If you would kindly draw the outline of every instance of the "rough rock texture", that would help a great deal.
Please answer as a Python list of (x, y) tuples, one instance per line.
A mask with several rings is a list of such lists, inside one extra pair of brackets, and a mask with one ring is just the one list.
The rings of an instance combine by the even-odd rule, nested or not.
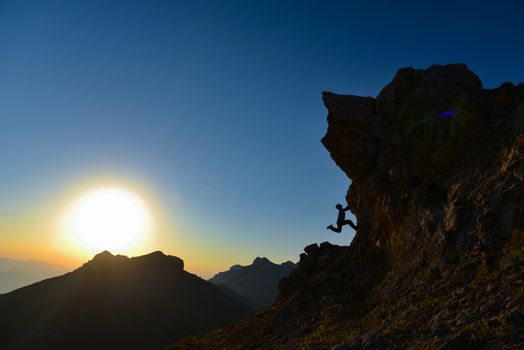
[(301, 256), (298, 268), (281, 284), (279, 298), (271, 307), (226, 328), (182, 341), (175, 349), (355, 349), (523, 349), (524, 342), (524, 83), (517, 86), (507, 83), (494, 90), (483, 89), (481, 80), (463, 64), (430, 66), (427, 70), (407, 68), (400, 69), (392, 81), (374, 98), (323, 93), (323, 99), (328, 111), (328, 132), (322, 141), (336, 163), (352, 181), (346, 196), (347, 202), (358, 220), (358, 232), (349, 247), (337, 247), (324, 242), (320, 247), (309, 246)]

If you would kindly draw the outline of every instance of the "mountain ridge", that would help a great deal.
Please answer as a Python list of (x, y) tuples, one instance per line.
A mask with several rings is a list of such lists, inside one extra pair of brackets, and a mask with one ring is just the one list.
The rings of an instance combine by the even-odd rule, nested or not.
[(182, 259), (157, 252), (131, 258), (104, 251), (72, 272), (24, 287), (0, 296), (0, 349), (28, 349), (38, 347), (50, 348), (107, 349), (124, 349), (162, 348), (175, 339), (219, 326), (249, 314), (252, 310), (221, 291), (218, 287), (184, 270)]
[(288, 276), (290, 272), (297, 266), (289, 260), (280, 264), (275, 264), (265, 257), (256, 257), (250, 265), (243, 266), (238, 264), (232, 266), (226, 271), (215, 274), (209, 281), (219, 286), (224, 286), (245, 298), (247, 303), (253, 306), (257, 309), (270, 305), (276, 297), (278, 292), (278, 286), (281, 279)]

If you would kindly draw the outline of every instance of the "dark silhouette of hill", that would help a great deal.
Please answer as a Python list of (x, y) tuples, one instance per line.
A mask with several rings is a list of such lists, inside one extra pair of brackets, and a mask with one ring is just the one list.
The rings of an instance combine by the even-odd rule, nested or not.
[(72, 270), (67, 268), (67, 267), (49, 264), (35, 261), (19, 260), (0, 258), (0, 294), (9, 292), (16, 289), (45, 279), (63, 274)]
[(219, 286), (223, 285), (246, 298), (249, 305), (253, 305), (258, 308), (269, 306), (275, 299), (278, 293), (278, 286), (281, 279), (288, 276), (291, 271), (297, 266), (293, 263), (288, 261), (279, 265), (272, 263), (269, 259), (257, 257), (251, 265), (244, 266), (238, 265), (234, 265), (227, 271), (219, 273), (212, 277), (209, 281)]
[(234, 290), (226, 285), (222, 284), (218, 285), (216, 285), (218, 288), (235, 300), (253, 310), (257, 310), (261, 308), (262, 307), (258, 304), (257, 304), (250, 299), (239, 293)]
[(160, 252), (132, 258), (119, 255), (115, 256), (106, 251), (97, 255), (90, 261), (73, 272), (37, 283), (0, 296), (0, 349), (160, 349), (175, 339), (223, 325), (247, 315), (252, 311), (231, 298), (214, 285), (183, 270), (184, 263), (179, 257), (167, 256)]
[(433, 65), (427, 69), (402, 68), (376, 98), (323, 93), (323, 101), (328, 110), (328, 131), (322, 142), (335, 162), (351, 181), (346, 197), (347, 203), (357, 219), (358, 230), (349, 247), (334, 246), (328, 243), (307, 246), (295, 270), (280, 285), (278, 298), (272, 306), (224, 328), (186, 339), (171, 348), (178, 349), (329, 349), (333, 350), (426, 349), (448, 350), (483, 349), (524, 349), (524, 84), (505, 83), (494, 89), (484, 89), (479, 78), (463, 64)]

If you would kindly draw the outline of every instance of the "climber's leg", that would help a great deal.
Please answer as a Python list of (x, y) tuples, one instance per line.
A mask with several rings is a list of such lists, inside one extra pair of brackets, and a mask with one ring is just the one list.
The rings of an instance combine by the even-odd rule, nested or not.
[(342, 231), (342, 227), (341, 226), (337, 224), (337, 227), (333, 227), (333, 225), (330, 225), (326, 228), (333, 231), (339, 233)]
[(343, 223), (343, 225), (348, 225), (352, 227), (356, 232), (357, 229), (357, 225), (356, 225), (351, 221), (353, 220), (345, 220)]

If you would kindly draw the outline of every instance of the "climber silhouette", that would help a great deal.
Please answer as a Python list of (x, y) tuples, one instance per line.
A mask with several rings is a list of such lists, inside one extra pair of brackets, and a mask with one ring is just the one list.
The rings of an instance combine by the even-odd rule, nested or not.
[(345, 212), (349, 210), (349, 205), (345, 208), (343, 208), (341, 204), (337, 204), (336, 207), (338, 210), (338, 216), (336, 224), (337, 224), (337, 227), (332, 226), (334, 225), (330, 225), (326, 228), (333, 231), (339, 233), (342, 231), (342, 227), (345, 225), (349, 225), (350, 226), (355, 230), (357, 230), (357, 225), (356, 225), (351, 221), (353, 220), (346, 220), (345, 217)]

